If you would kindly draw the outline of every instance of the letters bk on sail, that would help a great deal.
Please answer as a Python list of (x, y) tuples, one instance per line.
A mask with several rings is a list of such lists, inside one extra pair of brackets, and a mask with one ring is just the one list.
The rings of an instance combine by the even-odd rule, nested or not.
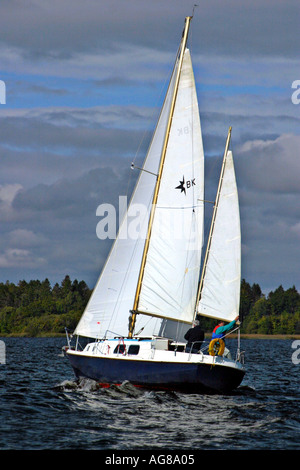
[(203, 237), (204, 191), (204, 157), (198, 105), (190, 53), (186, 48), (184, 55), (175, 106), (161, 179), (159, 192), (152, 225), (150, 242), (143, 275), (138, 307), (138, 311), (152, 315), (191, 323), (194, 315), (197, 294)]
[[(88, 303), (73, 334), (94, 338), (103, 338), (108, 330), (123, 336), (127, 336), (128, 332), (129, 317), (133, 304), (145, 241), (152, 202), (153, 193), (156, 180), (155, 176), (145, 171), (141, 171), (126, 214), (131, 213), (131, 208), (140, 204), (148, 209), (140, 214), (140, 237), (128, 237), (127, 228), (128, 220), (124, 219), (120, 225), (119, 232)], [(145, 170), (157, 174), (171, 104), (177, 67), (176, 63), (171, 77), (169, 86), (156, 128), (143, 166)], [(142, 315), (138, 315), (137, 330), (142, 319)]]
[(201, 294), (198, 311), (202, 315), (215, 318), (226, 321), (232, 321), (239, 313), (241, 270), (241, 238), (239, 208), (238, 196), (232, 152), (229, 151), (226, 158), (223, 178), (212, 237)]

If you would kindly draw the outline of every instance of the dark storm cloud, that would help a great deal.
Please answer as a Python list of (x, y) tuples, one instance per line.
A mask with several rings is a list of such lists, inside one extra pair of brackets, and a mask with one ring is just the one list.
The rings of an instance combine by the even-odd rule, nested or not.
[(84, 149), (88, 150), (95, 149), (99, 155), (109, 151), (113, 154), (119, 147), (118, 142), (122, 141), (127, 150), (133, 152), (136, 148), (138, 144), (139, 132), (137, 132), (121, 129), (81, 127), (58, 126), (49, 122), (44, 122), (39, 119), (10, 118), (6, 118), (3, 122), (2, 126), (3, 136), (2, 145), (12, 146), (16, 148), (30, 149), (34, 150), (41, 147), (46, 150), (50, 148), (54, 151), (59, 151), (63, 152), (73, 148), (78, 152)]
[(126, 189), (125, 178), (121, 178), (110, 166), (105, 168), (92, 170), (78, 178), (66, 179), (62, 179), (50, 185), (40, 184), (26, 190), (18, 192), (13, 202), (13, 208), (21, 213), (26, 211), (41, 212), (43, 217), (48, 218), (48, 217), (60, 219), (77, 217), (78, 219), (86, 216), (87, 212), (91, 213), (95, 213), (97, 205), (103, 202), (107, 202), (108, 196), (111, 203), (117, 205), (118, 199), (118, 190), (122, 195)]
[[(44, 57), (51, 59), (68, 59), (76, 52), (92, 52), (100, 49), (108, 53), (106, 47), (109, 42), (112, 51), (112, 44), (124, 43), (157, 48), (171, 47), (178, 35), (177, 28), (183, 27), (182, 23), (185, 16), (191, 14), (192, 5), (188, 5), (180, 0), (165, 1), (155, 0), (151, 2), (143, 0), (126, 0), (126, 6), (118, 0), (102, 1), (88, 0), (83, 3), (79, 0), (29, 1), (14, 0), (1, 2), (1, 18), (0, 22), (2, 43), (11, 48), (20, 48), (24, 56), (33, 59)], [(193, 40), (201, 43), (203, 49), (207, 54), (262, 55), (277, 55), (292, 56), (298, 53), (298, 43), (294, 34), (299, 25), (299, 7), (296, 0), (264, 2), (260, 0), (246, 0), (239, 2), (232, 0), (226, 2), (219, 0), (207, 0), (202, 2), (195, 14), (195, 26), (193, 30)]]

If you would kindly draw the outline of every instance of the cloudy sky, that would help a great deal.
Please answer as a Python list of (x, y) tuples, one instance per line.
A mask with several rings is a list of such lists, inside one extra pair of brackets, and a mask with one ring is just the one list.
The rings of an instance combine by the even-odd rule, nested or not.
[[(159, 110), (181, 36), (185, 16), (192, 14), (193, 4), (183, 0), (67, 0), (0, 0), (0, 78), (6, 87), (6, 100), (0, 98), (0, 282), (48, 278), (52, 283), (61, 282), (65, 275), (84, 280), (93, 288), (111, 242), (97, 239), (97, 207), (104, 202), (117, 206), (119, 195), (130, 194), (137, 174), (130, 169), (131, 160), (142, 162)], [(228, 128), (233, 126), (232, 143), (239, 189), (242, 226), (242, 276), (250, 283), (258, 282), (265, 293), (282, 285), (286, 288), (295, 285), (300, 291), (300, 104), (294, 82), (300, 79), (299, 42), (300, 0), (201, 0), (193, 18), (189, 44), (194, 66), (209, 181), (207, 197), (213, 198)]]

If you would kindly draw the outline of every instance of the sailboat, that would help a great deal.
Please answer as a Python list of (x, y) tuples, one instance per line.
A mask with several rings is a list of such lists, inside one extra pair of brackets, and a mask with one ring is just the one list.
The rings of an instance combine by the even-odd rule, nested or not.
[[(220, 178), (205, 255), (203, 250), (204, 232), (204, 156), (199, 111), (190, 51), (187, 42), (192, 15), (187, 17), (168, 88), (156, 127), (125, 216), (91, 297), (73, 334), (67, 337), (66, 353), (77, 378), (83, 377), (93, 379), (103, 387), (128, 381), (135, 386), (167, 390), (229, 392), (241, 385), (245, 372), (239, 338), (236, 358), (225, 356), (221, 350), (205, 346), (196, 353), (187, 351), (184, 335), (199, 315), (231, 322), (239, 313), (241, 257), (241, 241), (238, 197), (232, 153), (229, 149), (231, 133), (231, 127), (227, 136)], [(128, 236), (128, 214), (141, 205), (148, 210), (141, 211), (139, 236)]]

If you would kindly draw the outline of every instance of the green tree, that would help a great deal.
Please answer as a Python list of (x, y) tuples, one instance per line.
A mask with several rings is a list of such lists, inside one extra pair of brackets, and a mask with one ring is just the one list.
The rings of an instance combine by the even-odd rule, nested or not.
[(270, 317), (263, 316), (258, 320), (257, 325), (257, 333), (260, 334), (270, 334), (272, 327), (272, 323), (270, 319)]
[(285, 294), (282, 285), (280, 285), (274, 292), (270, 292), (268, 298), (270, 302), (271, 306), (272, 313), (276, 314), (280, 314), (284, 309), (285, 305)]
[[(22, 280), (16, 285), (8, 281), (0, 284), (0, 335), (22, 335), (33, 336), (49, 334), (62, 334), (66, 326), (70, 331), (74, 330), (80, 318), (92, 292), (84, 281), (79, 282), (76, 278), (73, 282), (67, 274), (59, 286), (58, 282), (52, 287), (47, 277), (44, 281), (36, 280), (26, 281)], [(265, 298), (258, 284), (251, 285), (243, 279), (241, 283), (240, 316), (242, 323), (242, 333), (279, 334), (300, 334), (300, 295), (294, 286), (285, 291), (281, 285)], [(206, 332), (211, 332), (217, 320), (201, 317), (201, 325)]]

